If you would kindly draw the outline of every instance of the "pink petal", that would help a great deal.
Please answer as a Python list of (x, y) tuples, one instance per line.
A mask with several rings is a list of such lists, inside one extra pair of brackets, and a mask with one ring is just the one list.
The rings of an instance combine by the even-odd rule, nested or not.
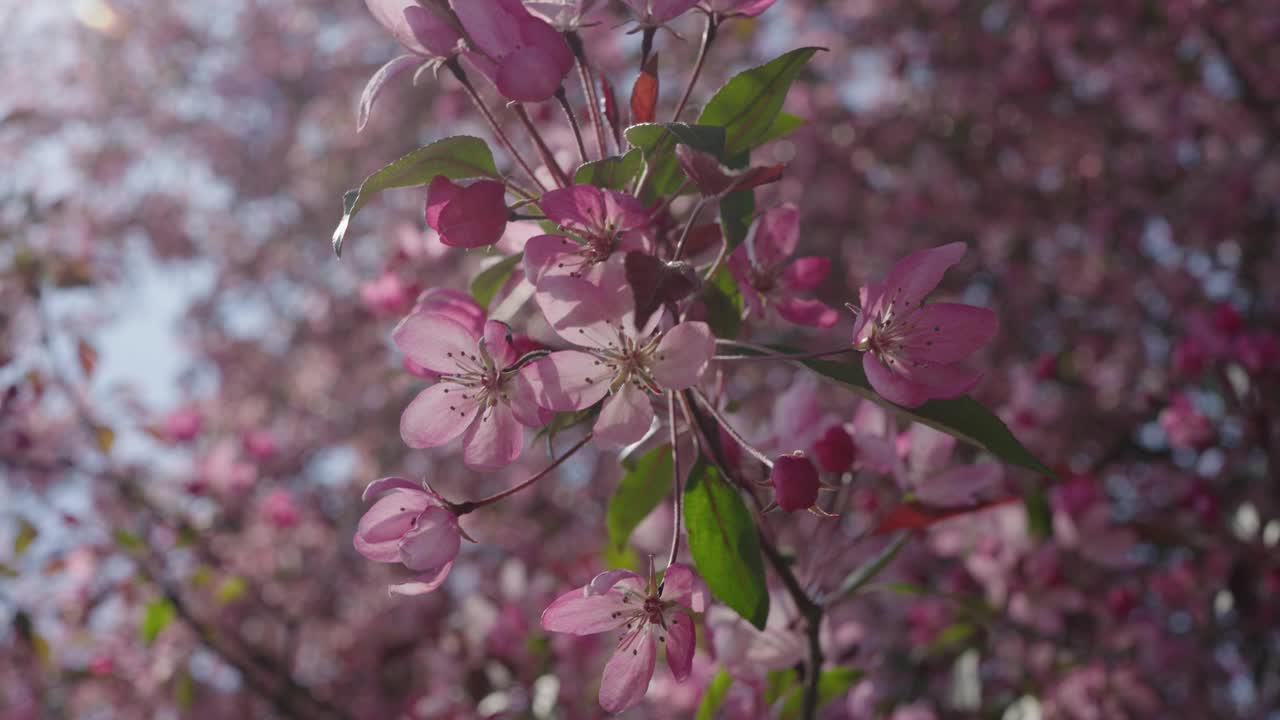
[(885, 296), (880, 303), (893, 303), (898, 312), (906, 312), (920, 307), (925, 297), (937, 287), (947, 269), (959, 262), (967, 249), (962, 241), (915, 252), (897, 262), (890, 270), (883, 283)]
[(465, 30), (472, 47), (493, 58), (500, 58), (520, 43), (520, 16), (526, 13), (518, 0), (451, 0), (450, 5)]
[(943, 506), (953, 506), (976, 502), (1000, 488), (1003, 477), (1003, 467), (996, 462), (957, 467), (937, 475), (927, 476), (920, 479), (915, 489), (918, 498), (927, 503)]
[[(501, 239), (508, 220), (505, 199), (505, 186), (500, 182), (489, 180), (480, 180), (457, 191), (455, 195), (440, 208), (437, 217), (437, 224), (432, 227), (439, 232), (441, 242), (447, 246), (471, 248), (487, 246), (496, 243)], [(428, 216), (432, 206), (429, 199)]]
[(547, 409), (562, 412), (581, 410), (598, 402), (608, 391), (613, 374), (596, 356), (585, 352), (569, 350), (556, 352), (526, 367), (524, 373), (532, 389), (534, 398), (538, 405)]
[(582, 184), (546, 193), (538, 203), (549, 219), (565, 228), (582, 233), (595, 233), (611, 228), (616, 231), (632, 230), (647, 225), (648, 215), (643, 205), (634, 197), (624, 193), (598, 188), (591, 185)]
[(946, 399), (958, 397), (967, 393), (975, 387), (983, 376), (982, 372), (960, 364), (931, 364), (914, 371), (909, 376), (912, 381), (925, 387), (930, 398)]
[(400, 430), (402, 439), (409, 447), (416, 448), (438, 447), (463, 434), (480, 408), (475, 400), (464, 399), (466, 388), (449, 382), (440, 382), (421, 391), (405, 410), (401, 417)]
[(788, 288), (794, 291), (814, 289), (823, 282), (830, 273), (831, 265), (831, 259), (827, 257), (815, 256), (796, 258), (785, 270), (782, 277), (782, 283)]
[(752, 226), (744, 244), (748, 251), (748, 255), (754, 266), (763, 270), (769, 270), (780, 265), (795, 252), (799, 239), (799, 211), (794, 205), (786, 204), (768, 210), (759, 217)]
[(362, 501), (367, 502), (371, 497), (396, 489), (406, 489), (420, 492), (423, 491), (422, 485), (406, 479), (398, 477), (386, 477), (371, 482), (364, 491), (361, 497)]
[(513, 415), (518, 422), (528, 427), (538, 428), (546, 425), (550, 418), (549, 412), (543, 409), (537, 401), (535, 391), (530, 379), (534, 371), (532, 368), (538, 363), (534, 363), (523, 368), (507, 381), (507, 403), (510, 407)]
[(708, 590), (704, 582), (686, 566), (680, 563), (673, 563), (666, 570), (663, 577), (661, 599), (676, 602), (690, 608), (695, 612), (704, 612), (708, 605)]
[(461, 192), (462, 187), (442, 175), (434, 178), (429, 185), (424, 213), (427, 225), (438, 232), (440, 231), (440, 216), (444, 209)]
[(665, 333), (659, 343), (650, 365), (651, 374), (664, 389), (683, 390), (697, 383), (715, 351), (715, 337), (706, 322), (682, 322)]
[(584, 588), (577, 588), (560, 596), (545, 609), (541, 617), (541, 625), (545, 630), (582, 636), (600, 633), (621, 627), (632, 619), (637, 609), (634, 605), (623, 603), (621, 594), (587, 595)]
[(519, 358), (512, 344), (510, 326), (503, 322), (495, 320), (489, 320), (484, 324), (483, 333), (485, 348), (499, 369), (503, 369), (515, 362)]
[[(894, 442), (885, 437), (863, 433), (855, 433), (854, 438), (858, 453), (858, 460), (859, 466), (881, 474), (893, 473), (899, 475), (898, 471), (900, 464)], [(898, 477), (900, 484), (905, 484), (905, 478)]]
[(595, 439), (601, 447), (621, 447), (640, 440), (648, 431), (654, 419), (654, 414), (648, 393), (628, 383), (606, 400), (595, 425)]
[(366, 558), (378, 562), (396, 562), (399, 558), (398, 543), (401, 537), (412, 529), (413, 519), (430, 505), (429, 496), (420, 489), (398, 489), (390, 492), (373, 505), (360, 519), (353, 541), (355, 549)]
[(357, 109), (357, 132), (362, 131), (368, 121), (374, 104), (383, 89), (389, 81), (406, 71), (419, 66), (424, 62), (419, 55), (407, 54), (394, 58), (382, 66), (370, 77), (363, 90)]
[(524, 47), (511, 52), (499, 62), (494, 85), (504, 97), (517, 102), (540, 102), (550, 99), (560, 87), (564, 76), (559, 71), (555, 58), (539, 47)]
[(516, 419), (510, 407), (501, 403), (491, 407), (487, 412), (473, 420), (463, 438), (464, 464), (473, 470), (496, 470), (508, 465), (519, 457), (524, 448), (524, 427)]
[(443, 13), (435, 12), (416, 4), (417, 0), (403, 9), (403, 18), (413, 36), (429, 55), (442, 58), (454, 55), (461, 38), (456, 27)]
[(563, 262), (568, 253), (579, 248), (578, 243), (566, 237), (555, 235), (538, 235), (526, 241), (523, 261), (526, 277), (536, 286), (545, 273)]
[(859, 289), (859, 310), (856, 317), (853, 332), (853, 345), (859, 345), (867, 341), (873, 328), (872, 323), (876, 306), (880, 303), (883, 293), (883, 285), (876, 283), (871, 283)]
[(462, 291), (446, 288), (434, 287), (423, 292), (418, 298), (414, 308), (414, 312), (427, 312), (446, 316), (462, 325), (475, 338), (481, 337), (486, 315), (485, 309), (479, 306), (470, 295)]
[(904, 340), (906, 351), (911, 358), (937, 363), (952, 363), (962, 360), (987, 343), (994, 337), (998, 329), (998, 319), (992, 310), (957, 303), (931, 303), (911, 315), (910, 320), (914, 327)]
[(534, 297), (548, 323), (563, 339), (572, 344), (592, 348), (603, 348), (615, 339), (616, 332), (611, 328), (617, 317), (609, 299), (600, 287), (582, 278), (546, 273), (539, 282)]
[(834, 326), (839, 320), (839, 312), (822, 302), (814, 299), (790, 298), (779, 300), (775, 305), (779, 315), (790, 323), (811, 327), (826, 328)]
[(654, 639), (651, 634), (650, 625), (646, 624), (640, 631), (626, 636), (629, 641), (619, 647), (605, 666), (601, 682), (599, 701), (602, 708), (611, 713), (618, 713), (640, 702), (646, 694), (654, 669), (656, 656)]
[(392, 339), (395, 345), (418, 365), (439, 374), (457, 373), (460, 359), (475, 353), (479, 337), (452, 317), (440, 313), (416, 312), (403, 319), (392, 332)]
[(930, 399), (926, 388), (911, 382), (888, 368), (871, 352), (863, 353), (863, 366), (869, 382), (874, 390), (887, 400), (906, 407), (917, 407)]
[(435, 590), (442, 584), (449, 574), (453, 563), (449, 562), (438, 568), (420, 575), (413, 581), (389, 586), (388, 590), (390, 594), (396, 595), (413, 596), (424, 594)]
[(639, 593), (644, 591), (646, 584), (645, 578), (632, 571), (623, 569), (615, 569), (602, 572), (595, 576), (583, 589), (586, 595), (603, 595), (621, 585), (621, 590), (628, 590)]
[(954, 450), (956, 440), (953, 436), (919, 423), (912, 425), (910, 432), (910, 444), (908, 457), (912, 474), (918, 478), (934, 474), (946, 466)]
[(681, 611), (670, 611), (665, 614), (667, 621), (665, 641), (667, 662), (677, 682), (685, 682), (691, 673), (696, 644), (696, 634), (691, 616)]
[(456, 517), (449, 511), (441, 507), (431, 506), (417, 517), (415, 527), (403, 536), (399, 544), (401, 562), (411, 570), (421, 572), (438, 568), (453, 561), (460, 547), (460, 535), (458, 530)]

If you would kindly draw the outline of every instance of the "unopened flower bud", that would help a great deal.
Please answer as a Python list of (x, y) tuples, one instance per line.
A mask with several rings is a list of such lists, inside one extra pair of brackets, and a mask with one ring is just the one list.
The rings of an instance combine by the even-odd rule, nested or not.
[(849, 470), (852, 466), (856, 456), (856, 450), (853, 439), (841, 425), (831, 425), (814, 445), (813, 450), (819, 466), (826, 472), (839, 473)]
[(806, 509), (815, 504), (819, 489), (819, 481), (817, 469), (812, 462), (801, 452), (788, 455), (783, 455), (775, 459), (770, 478), (775, 490), (776, 501), (779, 507), (788, 512)]

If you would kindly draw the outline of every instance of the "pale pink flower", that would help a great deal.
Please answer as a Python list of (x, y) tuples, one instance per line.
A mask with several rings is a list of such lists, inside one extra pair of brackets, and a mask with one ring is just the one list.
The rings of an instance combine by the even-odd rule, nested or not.
[(459, 550), (462, 534), (456, 516), (434, 492), (403, 478), (389, 477), (373, 481), (364, 491), (363, 500), (379, 494), (384, 494), (360, 519), (353, 541), (355, 549), (369, 560), (386, 563), (401, 563), (418, 574), (413, 581), (388, 586), (391, 594), (412, 595), (424, 594), (438, 588), (448, 575)]
[(166, 440), (173, 443), (188, 442), (196, 438), (200, 433), (203, 423), (202, 415), (198, 409), (192, 406), (187, 406), (173, 411), (165, 417), (161, 432)]
[(463, 462), (472, 469), (491, 470), (506, 466), (519, 457), (525, 444), (523, 426), (538, 427), (545, 423), (542, 412), (535, 402), (524, 372), (512, 365), (518, 360), (506, 324), (491, 320), (485, 323), (481, 335), (447, 315), (435, 312), (417, 312), (405, 318), (393, 332), (393, 342), (416, 364), (439, 377), (439, 381), (423, 390), (404, 411), (401, 420), (401, 438), (412, 448), (439, 447), (462, 434)]
[(693, 8), (698, 0), (623, 0), (636, 13), (636, 20), (639, 27), (644, 28), (655, 28), (663, 25), (678, 17)]
[[(458, 322), (470, 330), (473, 335), (481, 336), (488, 313), (467, 293), (452, 289), (435, 287), (424, 291), (419, 295), (412, 312), (431, 312), (445, 315)], [(438, 380), (439, 375), (421, 366), (406, 355), (401, 361), (406, 371), (418, 377), (433, 381)]]
[(403, 312), (409, 305), (412, 299), (412, 290), (395, 272), (385, 271), (375, 279), (364, 283), (360, 289), (360, 298), (364, 307), (374, 314), (395, 315)]
[(654, 313), (643, 328), (635, 328), (633, 300), (619, 259), (604, 265), (600, 285), (575, 277), (544, 278), (535, 297), (552, 327), (565, 340), (583, 349), (554, 352), (530, 366), (528, 378), (539, 405), (553, 411), (572, 411), (587, 408), (608, 396), (595, 425), (595, 441), (606, 447), (627, 445), (642, 438), (655, 418), (649, 395), (690, 388), (697, 383), (715, 351), (715, 338), (706, 322), (682, 322), (665, 331), (660, 329), (662, 313)]
[(913, 424), (907, 433), (908, 443), (905, 462), (897, 464), (894, 471), (895, 477), (902, 488), (913, 493), (920, 501), (939, 506), (954, 506), (972, 503), (989, 497), (1000, 488), (1003, 481), (1003, 465), (994, 462), (960, 465), (948, 468), (956, 443), (955, 437), (921, 424)]
[(452, 57), (457, 54), (461, 37), (456, 21), (443, 0), (366, 0), (366, 4), (376, 20), (394, 35), (396, 39), (410, 53), (395, 57), (376, 71), (364, 87), (357, 111), (357, 131), (362, 130), (367, 122), (376, 99), (390, 80), (410, 70), (414, 70), (428, 63)]
[(493, 245), (501, 239), (508, 221), (508, 213), (505, 201), (505, 187), (500, 181), (480, 180), (465, 186), (454, 183), (444, 176), (437, 176), (428, 187), (425, 214), (427, 225), (438, 233), (442, 244), (454, 247), (472, 248)]
[(560, 89), (562, 81), (574, 64), (573, 54), (566, 41), (551, 25), (530, 13), (519, 0), (452, 0), (451, 5), (466, 32), (471, 51), (467, 58), (493, 82), (498, 91), (507, 99), (518, 102), (537, 102), (549, 99)]
[(271, 460), (279, 450), (278, 445), (273, 434), (267, 430), (253, 430), (244, 433), (241, 438), (243, 448), (251, 457), (260, 462)]
[(863, 366), (871, 386), (886, 399), (906, 407), (916, 407), (933, 398), (950, 398), (960, 396), (972, 389), (981, 378), (981, 373), (959, 363), (993, 338), (998, 328), (998, 320), (991, 310), (957, 303), (924, 303), (925, 297), (937, 286), (946, 270), (958, 262), (965, 252), (965, 244), (958, 242), (916, 252), (897, 262), (882, 282), (869, 284), (860, 290), (861, 308), (854, 328), (853, 341), (855, 349), (864, 351)]
[(788, 204), (768, 210), (756, 219), (743, 243), (729, 257), (729, 268), (737, 281), (751, 314), (763, 317), (770, 306), (786, 320), (796, 324), (824, 328), (833, 326), (838, 320), (838, 311), (815, 299), (796, 297), (802, 293), (811, 291), (824, 281), (831, 269), (830, 258), (818, 256), (801, 257), (787, 263), (796, 250), (799, 240), (799, 213), (796, 207)]
[(1210, 420), (1198, 411), (1192, 401), (1186, 394), (1178, 393), (1171, 400), (1170, 404), (1161, 411), (1158, 419), (1167, 436), (1171, 447), (1182, 449), (1200, 449), (1210, 444), (1215, 436), (1215, 430)]
[(756, 17), (772, 6), (777, 0), (702, 0), (699, 6), (706, 12), (713, 13), (721, 17), (731, 17), (735, 16), (746, 17)]
[(301, 518), (301, 514), (291, 493), (283, 488), (279, 488), (270, 492), (262, 501), (262, 510), (266, 518), (275, 526), (282, 529), (287, 529), (297, 526)]
[(547, 218), (583, 242), (557, 235), (542, 235), (531, 238), (526, 242), (524, 261), (526, 276), (536, 285), (545, 274), (595, 277), (591, 270), (608, 259), (616, 252), (645, 249), (647, 242), (644, 233), (650, 222), (649, 213), (638, 199), (628, 194), (587, 185), (576, 185), (545, 193), (538, 203)]
[(681, 564), (672, 564), (666, 569), (662, 582), (658, 584), (651, 570), (647, 585), (643, 576), (628, 570), (612, 570), (599, 574), (585, 586), (566, 593), (551, 603), (542, 614), (541, 625), (547, 631), (583, 635), (591, 635), (626, 627), (626, 631), (604, 669), (599, 694), (600, 705), (608, 712), (618, 713), (636, 704), (644, 698), (654, 671), (658, 644), (665, 645), (667, 662), (677, 682), (684, 682), (690, 676), (696, 644), (696, 633), (690, 612), (706, 611), (707, 594), (704, 584), (689, 568)]

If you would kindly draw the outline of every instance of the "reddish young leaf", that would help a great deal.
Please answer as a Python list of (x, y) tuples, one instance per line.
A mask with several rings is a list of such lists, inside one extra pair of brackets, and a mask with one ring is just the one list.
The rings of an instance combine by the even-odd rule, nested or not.
[(779, 181), (785, 172), (785, 165), (779, 165), (751, 167), (741, 174), (733, 187), (733, 191), (742, 191)]
[(642, 70), (637, 77), (633, 88), (630, 103), (633, 124), (649, 123), (655, 120), (659, 89), (658, 66), (658, 54), (654, 53), (645, 64)]
[(900, 504), (889, 511), (882, 519), (873, 532), (878, 535), (900, 530), (916, 530), (925, 528), (947, 519), (977, 512), (1018, 501), (1020, 496), (1009, 497), (960, 507), (934, 507), (915, 502)]
[(665, 262), (644, 252), (634, 251), (628, 253), (625, 258), (626, 277), (632, 291), (635, 305), (635, 325), (641, 328), (654, 312), (668, 302), (676, 302), (690, 295), (697, 287), (697, 276), (689, 264), (681, 262)]

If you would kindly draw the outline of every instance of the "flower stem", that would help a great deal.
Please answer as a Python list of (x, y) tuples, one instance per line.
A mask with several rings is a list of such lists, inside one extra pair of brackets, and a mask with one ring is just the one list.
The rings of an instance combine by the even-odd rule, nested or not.
[(797, 360), (814, 359), (852, 352), (856, 352), (854, 348), (847, 347), (809, 353), (791, 354), (780, 353), (768, 347), (744, 342), (717, 339), (717, 346), (726, 347), (737, 347), (752, 351), (751, 354), (725, 355), (715, 355), (714, 360), (736, 361), (753, 360)]
[(447, 508), (457, 516), (462, 516), (483, 507), (497, 502), (527, 488), (549, 474), (570, 457), (575, 454), (592, 439), (593, 433), (588, 432), (583, 438), (545, 468), (524, 481), (508, 489), (479, 500), (460, 503), (453, 503), (446, 501)]
[(512, 103), (512, 107), (530, 135), (536, 146), (543, 162), (553, 175), (558, 186), (562, 188), (567, 187), (571, 184), (570, 179), (559, 165), (552, 152), (543, 139), (541, 134), (532, 122), (523, 106), (519, 103)]
[(773, 461), (768, 455), (747, 441), (723, 416), (709, 399), (700, 391), (694, 390), (693, 395), (728, 434), (737, 443), (745, 450), (768, 468), (773, 468)]
[(692, 210), (688, 218), (675, 248), (672, 259), (674, 261), (680, 260), (683, 254), (686, 242), (694, 223), (706, 203), (706, 198), (700, 198), (698, 202)]
[(584, 45), (576, 32), (568, 32), (566, 37), (576, 57), (580, 79), (583, 87), (583, 92), (589, 106), (589, 114), (593, 127), (600, 158), (608, 157), (608, 150), (605, 138), (604, 123), (600, 107), (600, 99), (596, 89), (594, 74), (587, 59)]
[(556, 93), (555, 96), (565, 115), (573, 131), (579, 153), (580, 163), (585, 164), (589, 159), (579, 123), (562, 86)]
[(466, 75), (457, 59), (454, 58), (445, 63), (465, 90), (478, 110), (485, 119), (499, 141), (503, 145), (526, 174), (541, 191), (545, 192), (547, 188), (538, 178), (523, 156), (518, 152), (513, 144), (484, 102)]
[(667, 564), (668, 567), (676, 562), (680, 546), (681, 527), (683, 510), (683, 492), (679, 449), (676, 425), (675, 404), (675, 391), (667, 391), (667, 404), (669, 431), (672, 448), (673, 488), (674, 492), (673, 505), (673, 530), (670, 551)]
[(695, 65), (690, 75), (685, 88), (672, 116), (672, 122), (678, 122), (681, 114), (684, 110), (704, 66), (710, 48), (716, 36), (718, 23), (714, 14), (708, 13), (702, 41)]

